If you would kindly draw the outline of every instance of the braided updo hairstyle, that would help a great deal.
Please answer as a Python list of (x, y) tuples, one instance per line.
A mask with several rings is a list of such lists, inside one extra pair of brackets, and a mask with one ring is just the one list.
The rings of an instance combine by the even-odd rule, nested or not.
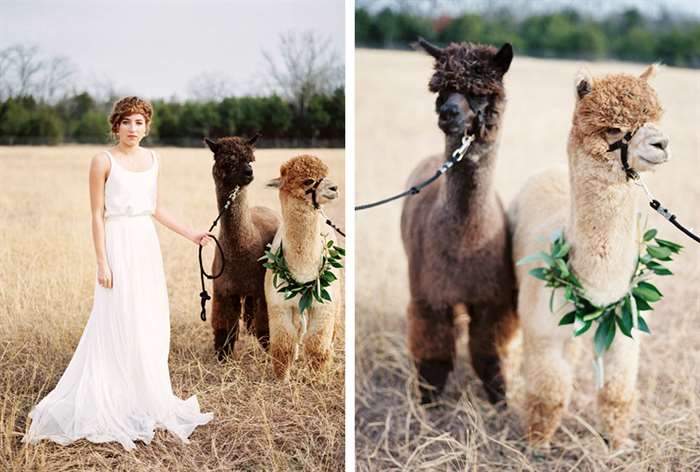
[(144, 116), (146, 123), (146, 135), (148, 135), (153, 114), (153, 107), (149, 102), (136, 96), (127, 96), (114, 103), (112, 110), (108, 119), (111, 127), (112, 136), (116, 138), (121, 120), (125, 117), (138, 113)]

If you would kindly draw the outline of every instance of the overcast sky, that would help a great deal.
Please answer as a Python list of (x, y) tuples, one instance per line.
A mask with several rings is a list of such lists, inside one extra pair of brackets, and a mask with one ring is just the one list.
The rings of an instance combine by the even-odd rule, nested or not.
[(193, 78), (204, 73), (215, 73), (229, 81), (236, 94), (263, 92), (265, 65), (261, 50), (275, 51), (280, 32), (313, 30), (323, 37), (329, 37), (340, 61), (344, 61), (344, 0), (157, 0), (0, 0), (0, 49), (17, 43), (37, 45), (46, 56), (66, 56), (78, 67), (82, 82), (111, 81), (119, 93), (133, 93), (152, 98), (188, 95), (188, 85)]

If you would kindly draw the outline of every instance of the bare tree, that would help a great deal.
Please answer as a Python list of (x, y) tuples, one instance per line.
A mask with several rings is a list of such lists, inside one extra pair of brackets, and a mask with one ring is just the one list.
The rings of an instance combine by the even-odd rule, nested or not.
[(43, 73), (42, 92), (42, 98), (46, 101), (51, 103), (60, 96), (72, 91), (74, 81), (77, 71), (71, 62), (66, 57), (54, 57), (46, 61)]
[(65, 93), (69, 91), (71, 80), (76, 74), (76, 69), (68, 59), (62, 57), (42, 58), (37, 47), (17, 44), (0, 50), (0, 99), (4, 100), (10, 97), (26, 96), (31, 95), (42, 101), (53, 101), (61, 92)]
[(231, 80), (219, 73), (208, 71), (200, 74), (191, 79), (188, 84), (188, 94), (193, 100), (202, 102), (211, 101), (220, 101), (225, 98), (234, 95)]
[(288, 100), (293, 103), (299, 115), (304, 115), (310, 99), (316, 94), (328, 93), (343, 84), (344, 70), (342, 63), (331, 46), (330, 36), (323, 38), (310, 31), (301, 33), (291, 32), (280, 34), (277, 55), (262, 51), (268, 66), (269, 75), (272, 79), (272, 87), (277, 90)]

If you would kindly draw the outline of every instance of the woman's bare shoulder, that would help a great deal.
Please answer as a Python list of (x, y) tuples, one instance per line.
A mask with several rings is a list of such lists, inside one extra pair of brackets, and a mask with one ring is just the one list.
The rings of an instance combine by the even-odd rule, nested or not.
[(92, 157), (90, 164), (90, 168), (91, 172), (95, 172), (93, 171), (104, 173), (108, 172), (110, 170), (111, 164), (108, 156), (106, 151), (100, 151)]

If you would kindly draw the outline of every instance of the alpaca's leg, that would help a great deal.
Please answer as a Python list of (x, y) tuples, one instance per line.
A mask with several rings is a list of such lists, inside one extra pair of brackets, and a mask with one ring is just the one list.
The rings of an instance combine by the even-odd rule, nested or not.
[(334, 310), (330, 307), (324, 307), (322, 312), (320, 306), (314, 313), (309, 315), (309, 319), (307, 331), (303, 341), (305, 354), (311, 365), (314, 370), (324, 369), (328, 365), (332, 358), (332, 344), (335, 326), (335, 321)]
[[(598, 393), (598, 406), (602, 429), (603, 433), (608, 440), (611, 447), (615, 449), (622, 447), (627, 440), (634, 409), (634, 405), (636, 398), (636, 382), (638, 369), (639, 351), (639, 341), (627, 337), (618, 332), (608, 352), (604, 354), (604, 386)], [(635, 331), (633, 335), (639, 337), (639, 332)]]
[(254, 320), (255, 334), (262, 347), (267, 351), (269, 347), (270, 337), (270, 331), (269, 327), (267, 305), (264, 296), (262, 296), (257, 298), (255, 305)]
[(235, 343), (238, 337), (239, 321), (241, 310), (241, 297), (237, 294), (220, 294), (215, 292), (212, 301), (212, 325), (214, 333), (214, 345), (215, 351), (219, 360), (223, 360), (229, 355), (233, 355)]
[(548, 337), (525, 332), (522, 369), (525, 382), (525, 400), (526, 432), (528, 440), (532, 443), (537, 443), (547, 446), (554, 432), (559, 425), (564, 411), (568, 403), (572, 388), (573, 378), (572, 368), (566, 357), (566, 339), (554, 336)]
[(455, 353), (455, 332), (452, 308), (447, 307), (437, 310), (430, 307), (425, 303), (413, 299), (409, 304), (408, 311), (408, 339), (409, 349), (415, 361), (420, 381), (421, 403), (430, 403), (444, 388), (449, 373), (453, 367), (453, 360)]
[(278, 379), (287, 379), (292, 362), (295, 356), (296, 347), (296, 329), (292, 320), (293, 315), (292, 310), (283, 308), (279, 306), (268, 306), (269, 318), (270, 348), (270, 353), (273, 363), (273, 372)]
[(253, 326), (254, 318), (256, 310), (256, 300), (253, 296), (249, 295), (244, 298), (244, 314), (243, 316), (246, 329), (249, 333), (253, 333)]
[(490, 402), (494, 404), (506, 400), (505, 384), (502, 369), (501, 354), (505, 347), (510, 341), (518, 326), (517, 316), (510, 305), (501, 306), (487, 305), (469, 305), (468, 310), (470, 318), (469, 329), (469, 348), (473, 367), (483, 383)]

